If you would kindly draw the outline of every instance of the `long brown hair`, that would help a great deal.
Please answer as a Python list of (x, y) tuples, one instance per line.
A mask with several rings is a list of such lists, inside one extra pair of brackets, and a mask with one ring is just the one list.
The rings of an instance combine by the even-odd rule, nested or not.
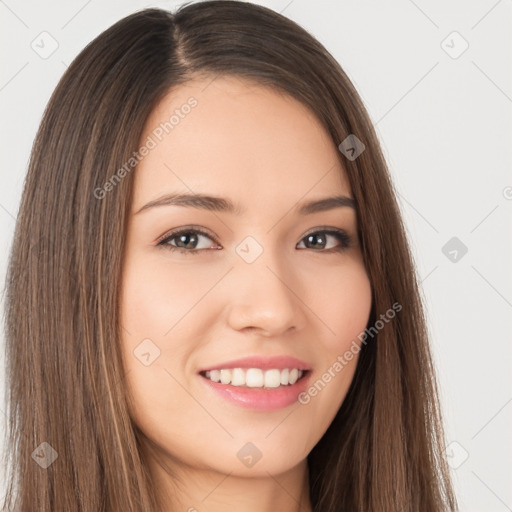
[(159, 510), (141, 447), (141, 434), (132, 424), (128, 411), (120, 349), (119, 291), (127, 220), (132, 194), (133, 172), (129, 172), (101, 199), (97, 192), (139, 147), (142, 130), (149, 113), (170, 89), (196, 76), (236, 75), (290, 95), (311, 109), (325, 127), (337, 146), (353, 133), (366, 147), (356, 160), (340, 155), (356, 201), (360, 243), (373, 292), (370, 326), (396, 302), (403, 307), (394, 319), (363, 345), (351, 387), (333, 423), (308, 456), (310, 496), (314, 511), (440, 512), (457, 510), (444, 453), (444, 440), (435, 375), (428, 340), (428, 332), (415, 269), (387, 168), (376, 134), (358, 94), (338, 63), (317, 40), (291, 20), (255, 4), (231, 1), (207, 1), (183, 6), (175, 14), (159, 9), (146, 9), (124, 18), (97, 37), (76, 58), (62, 77), (48, 104), (34, 142), (15, 231), (6, 284), (6, 348), (9, 419), (6, 463), (11, 470), (4, 510), (51, 512), (134, 512)]

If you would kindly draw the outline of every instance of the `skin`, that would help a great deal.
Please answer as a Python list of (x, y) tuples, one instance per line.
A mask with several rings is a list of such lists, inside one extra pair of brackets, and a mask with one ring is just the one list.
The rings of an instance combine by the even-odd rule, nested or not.
[[(142, 142), (192, 96), (199, 102), (137, 165), (124, 259), (121, 301), (122, 323), (122, 348), (133, 421), (149, 442), (143, 448), (165, 504), (184, 511), (310, 511), (307, 455), (324, 434), (343, 401), (356, 369), (357, 355), (306, 405), (295, 403), (283, 409), (266, 412), (243, 409), (211, 391), (198, 370), (233, 359), (257, 355), (290, 355), (305, 361), (313, 368), (310, 383), (318, 381), (366, 327), (371, 309), (371, 288), (358, 243), (356, 210), (347, 206), (301, 217), (295, 210), (302, 202), (337, 195), (353, 196), (336, 147), (313, 113), (293, 98), (233, 76), (193, 80), (172, 90), (153, 111), (145, 126)], [(209, 194), (229, 198), (246, 209), (240, 216), (173, 205), (153, 207), (136, 213), (146, 204), (170, 192)], [(215, 237), (182, 242), (186, 254), (158, 245), (158, 240), (174, 229), (192, 225), (201, 227)], [(255, 238), (264, 252), (250, 265), (234, 251), (246, 236)], [(148, 367), (133, 354), (143, 339), (150, 339), (161, 353)], [(236, 454), (249, 441), (261, 451), (262, 457), (253, 467), (245, 467)], [(343, 246), (341, 241), (314, 228), (326, 226), (345, 230), (351, 239), (350, 246), (338, 252), (329, 249)], [(308, 244), (307, 234), (320, 232), (315, 241)], [(181, 243), (177, 236), (167, 246)]]

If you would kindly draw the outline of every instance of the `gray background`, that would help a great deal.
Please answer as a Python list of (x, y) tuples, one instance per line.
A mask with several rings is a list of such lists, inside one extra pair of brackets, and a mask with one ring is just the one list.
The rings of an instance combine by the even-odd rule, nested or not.
[[(260, 3), (290, 17), (315, 35), (342, 65), (360, 93), (377, 128), (395, 183), (422, 282), (440, 383), (449, 449), (449, 458), (462, 511), (501, 512), (512, 509), (512, 441), (511, 331), (512, 283), (511, 279), (512, 155), (510, 151), (512, 128), (511, 23), (512, 1), (483, 0), (443, 2), (439, 0), (341, 1), (274, 0)], [(180, 2), (109, 1), (89, 0), (43, 2), (0, 0), (0, 41), (4, 53), (0, 72), (0, 96), (2, 153), (0, 203), (1, 271), (3, 279), (32, 141), (45, 106), (65, 68), (86, 44), (121, 17), (148, 6), (174, 8)], [(4, 391), (3, 353), (1, 349), (0, 392)], [(5, 488), (0, 467), (0, 493)], [(5, 421), (1, 402), (0, 421)]]

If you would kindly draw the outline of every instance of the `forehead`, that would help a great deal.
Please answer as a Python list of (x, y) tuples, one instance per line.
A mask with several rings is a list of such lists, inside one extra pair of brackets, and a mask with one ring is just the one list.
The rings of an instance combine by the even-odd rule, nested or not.
[(336, 193), (351, 195), (348, 179), (341, 164), (337, 148), (313, 112), (292, 97), (270, 88), (261, 86), (237, 77), (217, 77), (187, 82), (174, 88), (163, 98), (150, 115), (144, 128), (141, 144), (151, 148), (138, 164), (135, 174), (134, 206), (167, 192), (206, 193), (231, 197), (249, 208), (256, 202), (259, 206), (296, 202), (302, 197)]

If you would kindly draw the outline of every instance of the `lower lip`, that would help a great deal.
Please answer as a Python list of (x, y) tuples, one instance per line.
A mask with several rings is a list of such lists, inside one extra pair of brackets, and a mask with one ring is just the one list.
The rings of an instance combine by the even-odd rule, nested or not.
[(247, 409), (262, 411), (268, 411), (281, 409), (297, 402), (298, 395), (306, 389), (311, 371), (307, 371), (304, 376), (293, 385), (281, 386), (277, 388), (252, 388), (244, 386), (239, 386), (227, 385), (215, 382), (201, 375), (200, 378), (215, 391), (234, 404)]

